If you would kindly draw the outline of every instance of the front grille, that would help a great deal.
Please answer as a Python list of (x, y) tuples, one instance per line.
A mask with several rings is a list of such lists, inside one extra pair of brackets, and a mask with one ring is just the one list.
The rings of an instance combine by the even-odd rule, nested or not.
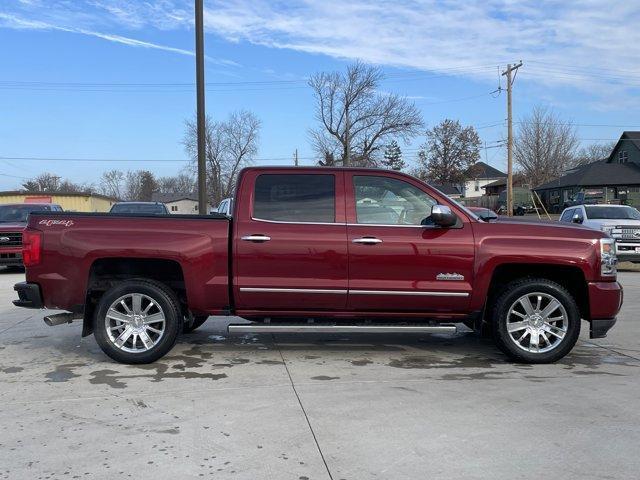
[(22, 245), (22, 232), (0, 232), (0, 248), (7, 247), (17, 247)]

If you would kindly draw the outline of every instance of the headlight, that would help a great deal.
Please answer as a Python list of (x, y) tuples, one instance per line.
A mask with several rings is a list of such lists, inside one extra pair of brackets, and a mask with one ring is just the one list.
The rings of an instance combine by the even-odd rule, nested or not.
[(600, 245), (601, 267), (601, 276), (615, 276), (617, 272), (617, 259), (615, 249), (615, 241), (610, 238), (603, 238), (599, 240)]

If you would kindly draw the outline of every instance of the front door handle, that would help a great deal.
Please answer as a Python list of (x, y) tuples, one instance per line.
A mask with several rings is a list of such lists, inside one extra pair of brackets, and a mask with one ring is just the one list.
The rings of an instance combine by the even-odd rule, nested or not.
[(371, 245), (379, 244), (383, 242), (382, 240), (374, 237), (363, 237), (361, 238), (357, 238), (352, 240), (352, 243)]
[(241, 240), (246, 241), (256, 242), (259, 243), (269, 241), (271, 240), (271, 237), (265, 235), (259, 234), (251, 234), (253, 235), (249, 235), (241, 237)]

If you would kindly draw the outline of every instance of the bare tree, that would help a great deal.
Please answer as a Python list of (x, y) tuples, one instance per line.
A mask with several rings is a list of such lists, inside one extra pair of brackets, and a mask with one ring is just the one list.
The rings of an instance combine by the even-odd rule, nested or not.
[(514, 158), (516, 163), (521, 169), (527, 180), (534, 187), (552, 180), (562, 175), (565, 170), (572, 165), (578, 143), (575, 126), (571, 123), (563, 120), (553, 111), (539, 106), (534, 108), (531, 114), (520, 121), (514, 144)]
[(184, 173), (173, 176), (161, 177), (157, 179), (158, 188), (158, 192), (175, 194), (182, 193), (193, 193), (196, 188), (194, 176)]
[(321, 158), (320, 165), (326, 165), (328, 161), (338, 162), (344, 165), (376, 165), (380, 156), (380, 151), (391, 137), (407, 141), (418, 134), (423, 125), (422, 117), (414, 104), (397, 95), (381, 93), (378, 88), (384, 76), (379, 68), (357, 62), (348, 67), (346, 73), (332, 72), (323, 72), (315, 75), (308, 81), (316, 97), (316, 117), (320, 123), (319, 127), (310, 131), (313, 147)]
[(446, 119), (426, 132), (427, 142), (422, 145), (418, 155), (418, 160), (420, 164), (420, 176), (440, 184), (453, 183), (462, 183), (466, 171), (479, 160), (480, 156), (479, 148), (481, 143), (478, 133), (473, 126), (463, 127), (458, 120)]
[(123, 198), (123, 191), (125, 179), (125, 174), (121, 171), (113, 169), (113, 170), (103, 172), (99, 182), (100, 191), (105, 195), (118, 199)]
[(596, 162), (608, 158), (617, 143), (613, 141), (601, 144), (592, 144), (582, 148), (578, 152), (576, 156), (573, 160), (573, 166), (581, 166)]
[(127, 201), (151, 201), (152, 199), (153, 192), (157, 191), (158, 185), (152, 172), (145, 170), (140, 170), (136, 171), (127, 171), (124, 186), (124, 196)]
[[(223, 199), (231, 196), (236, 184), (237, 176), (240, 170), (251, 163), (258, 150), (259, 133), (261, 124), (255, 115), (245, 110), (241, 110), (230, 115), (226, 121), (214, 121), (209, 118), (206, 119), (205, 130), (205, 147), (208, 195), (214, 205), (218, 203)], [(194, 171), (197, 164), (197, 126), (195, 121), (186, 121), (186, 131), (183, 143), (187, 152), (193, 160)]]
[(78, 184), (67, 179), (63, 179), (59, 176), (54, 174), (45, 172), (27, 181), (22, 184), (23, 189), (29, 192), (50, 192), (54, 193), (65, 192), (70, 193), (87, 192), (92, 190), (92, 184)]

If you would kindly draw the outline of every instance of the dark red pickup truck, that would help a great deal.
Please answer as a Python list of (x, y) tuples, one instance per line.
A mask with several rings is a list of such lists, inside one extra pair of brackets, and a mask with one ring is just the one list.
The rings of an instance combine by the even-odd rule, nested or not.
[(240, 174), (232, 216), (158, 216), (67, 213), (33, 213), (24, 234), (23, 255), (27, 281), (15, 286), (20, 298), (13, 303), (28, 308), (62, 309), (68, 312), (44, 317), (50, 326), (83, 318), (83, 336), (93, 333), (104, 352), (115, 360), (130, 363), (152, 362), (169, 352), (180, 332), (198, 327), (209, 315), (237, 315), (254, 322), (229, 326), (230, 331), (261, 332), (455, 332), (457, 322), (493, 335), (499, 347), (514, 360), (533, 363), (552, 362), (566, 355), (577, 341), (582, 318), (590, 323), (591, 338), (604, 336), (613, 325), (622, 302), (622, 288), (616, 280), (616, 259), (612, 239), (595, 230), (562, 224), (485, 222), (425, 183), (402, 173), (371, 169), (298, 168), (247, 168)]

